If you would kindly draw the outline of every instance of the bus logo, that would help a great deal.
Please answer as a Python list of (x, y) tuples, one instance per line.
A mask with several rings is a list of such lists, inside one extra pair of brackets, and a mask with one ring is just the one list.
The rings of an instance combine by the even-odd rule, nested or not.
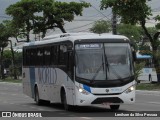
[(109, 89), (106, 89), (107, 94), (109, 91)]

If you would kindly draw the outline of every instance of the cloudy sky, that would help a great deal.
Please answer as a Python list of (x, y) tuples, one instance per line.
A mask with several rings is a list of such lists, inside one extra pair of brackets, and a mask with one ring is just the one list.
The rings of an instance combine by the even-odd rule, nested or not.
[[(74, 21), (70, 23), (66, 22), (65, 23), (65, 28), (67, 32), (84, 32), (88, 31), (96, 20), (100, 20), (102, 19), (106, 20), (110, 20), (112, 15), (111, 12), (111, 10), (109, 9), (101, 11), (99, 9), (100, 4), (100, 0), (84, 0), (87, 2), (91, 3), (92, 7), (83, 10), (83, 16), (79, 17), (81, 16), (76, 17)], [(5, 19), (9, 19), (10, 17), (5, 14), (5, 9), (11, 4), (13, 4), (20, 0), (0, 0), (0, 22)], [(155, 17), (156, 14), (160, 14), (160, 0), (153, 0), (147, 3), (152, 7), (152, 10)], [(68, 2), (73, 1), (78, 2), (81, 0), (59, 0), (57, 1)], [(153, 26), (154, 25), (154, 21), (150, 20), (151, 21), (147, 21), (149, 26)], [(50, 32), (49, 33), (50, 35)]]

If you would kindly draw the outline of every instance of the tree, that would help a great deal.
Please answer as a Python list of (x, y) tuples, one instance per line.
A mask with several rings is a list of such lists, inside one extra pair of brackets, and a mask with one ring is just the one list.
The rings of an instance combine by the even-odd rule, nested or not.
[(14, 73), (16, 72), (17, 76), (21, 74), (22, 72), (22, 52), (18, 52), (14, 51), (15, 63), (14, 62), (15, 66), (14, 68), (12, 57), (13, 59), (13, 56), (11, 55), (13, 55), (11, 50), (5, 50), (3, 54), (4, 58), (4, 64), (5, 68), (9, 68), (9, 75), (13, 77), (14, 77)]
[[(156, 69), (158, 80), (159, 83), (160, 81), (160, 73), (159, 68), (160, 64), (158, 58), (158, 47), (160, 44), (159, 40), (158, 39), (160, 32), (157, 31), (153, 36), (151, 35), (147, 29), (146, 24), (146, 20), (150, 18), (148, 17), (152, 15), (151, 11), (151, 7), (148, 5), (147, 4), (147, 0), (102, 0), (101, 3), (101, 9), (106, 9), (110, 7), (112, 8), (112, 11), (121, 17), (121, 22), (124, 23), (133, 25), (137, 24), (141, 24), (140, 25), (144, 31), (144, 32), (146, 36), (149, 40), (151, 44), (152, 49), (153, 61)], [(153, 18), (158, 22), (160, 21), (160, 16), (156, 16), (158, 17)], [(156, 26), (156, 28), (160, 29), (159, 22)]]
[(90, 30), (92, 32), (100, 34), (103, 33), (107, 33), (111, 31), (111, 22), (110, 21), (100, 20), (98, 21), (96, 21)]
[(136, 42), (134, 43), (140, 42), (141, 38), (142, 34), (143, 35), (141, 31), (140, 27), (136, 26), (137, 25), (123, 24), (119, 24), (117, 27), (118, 34), (124, 35), (128, 37), (131, 41)]
[(52, 0), (22, 0), (10, 6), (6, 9), (6, 13), (11, 16), (13, 17), (13, 22), (15, 26), (19, 29), (19, 35), (27, 36), (26, 37), (26, 41), (24, 42), (29, 42), (30, 40), (30, 32), (33, 31), (34, 33), (38, 33), (42, 32), (42, 37), (44, 37), (46, 33), (47, 29), (53, 29), (57, 27), (58, 28), (64, 33), (66, 32), (64, 28), (64, 21), (66, 21), (71, 22), (74, 18), (75, 15), (82, 15), (82, 12), (83, 8), (89, 7), (89, 4), (84, 2), (80, 3), (72, 2), (69, 3), (65, 2), (60, 2)]
[(7, 42), (8, 37), (6, 33), (5, 32), (5, 27), (1, 22), (0, 27), (0, 60), (1, 70), (0, 68), (1, 72), (1, 76), (3, 80), (5, 78), (4, 73), (4, 64), (3, 61), (4, 63), (3, 58), (3, 53), (4, 49), (8, 44), (8, 40)]
[[(4, 74), (3, 70), (4, 72), (4, 65), (3, 61), (4, 63), (3, 56), (3, 52), (5, 47), (7, 47), (9, 41), (11, 46), (12, 56), (13, 68), (15, 68), (15, 61), (14, 54), (12, 46), (12, 41), (8, 39), (11, 37), (14, 37), (16, 32), (16, 29), (12, 29), (14, 28), (10, 25), (12, 25), (11, 21), (4, 21), (4, 22), (0, 24), (0, 34), (1, 32), (0, 36), (0, 40), (1, 54), (1, 69), (2, 79), (6, 78), (5, 77)], [(17, 79), (17, 75), (15, 71), (14, 72), (14, 79)]]

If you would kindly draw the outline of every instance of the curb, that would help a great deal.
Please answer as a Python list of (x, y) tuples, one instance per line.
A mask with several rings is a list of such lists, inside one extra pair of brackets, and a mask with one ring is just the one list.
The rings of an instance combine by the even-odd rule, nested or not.
[(143, 90), (136, 90), (136, 92), (140, 93), (144, 94), (142, 93), (147, 94), (155, 94), (153, 95), (157, 94), (155, 95), (160, 95), (160, 91), (155, 91)]
[(4, 82), (0, 81), (0, 84), (11, 84), (18, 85), (22, 85), (22, 83), (16, 83), (8, 82)]

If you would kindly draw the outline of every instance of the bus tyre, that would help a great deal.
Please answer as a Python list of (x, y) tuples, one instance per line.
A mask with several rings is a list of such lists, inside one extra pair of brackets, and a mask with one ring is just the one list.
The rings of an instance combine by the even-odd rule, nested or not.
[(39, 88), (35, 87), (35, 101), (37, 105), (42, 105), (42, 100), (39, 99), (39, 94), (38, 89)]
[(121, 105), (110, 105), (111, 110), (118, 110), (120, 106)]
[(152, 78), (150, 74), (149, 77), (149, 82), (152, 83)]
[(62, 103), (63, 105), (65, 110), (68, 111), (70, 110), (70, 107), (67, 103), (66, 93), (63, 91), (61, 97)]

